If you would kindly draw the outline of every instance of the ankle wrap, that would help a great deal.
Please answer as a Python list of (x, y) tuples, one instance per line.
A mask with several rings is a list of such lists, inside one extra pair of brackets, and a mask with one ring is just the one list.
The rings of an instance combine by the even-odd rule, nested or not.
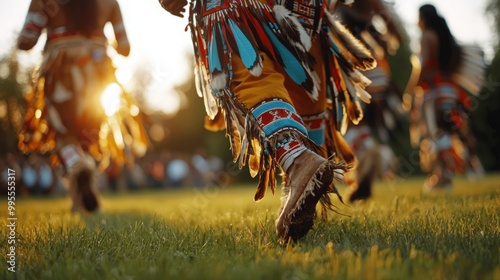
[(278, 99), (274, 99), (272, 100), (264, 101), (251, 109), (252, 114), (255, 118), (258, 126), (264, 131), (265, 135), (269, 138), (273, 136), (278, 132), (291, 129), (299, 132), (307, 136), (307, 130), (304, 125), (301, 117), (296, 112), (293, 106), (290, 104)]
[(299, 142), (296, 138), (292, 136), (276, 142), (276, 159), (279, 165), (281, 166), (282, 170), (286, 172), (293, 162), (302, 152), (306, 150), (306, 147)]
[(77, 149), (78, 148), (74, 145), (70, 144), (65, 146), (61, 148), (60, 155), (61, 153), (61, 159), (63, 163), (68, 170), (72, 168), (81, 158), (81, 156)]

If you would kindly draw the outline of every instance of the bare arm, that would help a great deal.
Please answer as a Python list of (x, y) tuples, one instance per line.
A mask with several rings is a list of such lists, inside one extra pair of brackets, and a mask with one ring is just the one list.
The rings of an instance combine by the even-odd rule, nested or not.
[(429, 31), (425, 31), (422, 33), (421, 44), (420, 57), (421, 65), (422, 69), (420, 78), (418, 84), (428, 81), (428, 76), (434, 71), (433, 66), (439, 62), (435, 61), (432, 61), (436, 59), (435, 55), (432, 55), (435, 53), (438, 42), (436, 37), (434, 33)]
[(159, 0), (160, 3), (162, 7), (173, 15), (176, 16), (180, 17), (184, 17), (185, 9), (186, 4), (187, 6), (187, 0)]
[(130, 44), (128, 38), (123, 21), (121, 10), (117, 1), (116, 3), (113, 9), (113, 15), (111, 21), (117, 43), (117, 47), (116, 48), (118, 53), (124, 56), (128, 56), (130, 53)]
[(43, 9), (43, 4), (42, 0), (32, 0), (28, 10), (24, 25), (19, 35), (17, 43), (17, 47), (22, 50), (29, 50), (35, 46), (43, 30), (46, 26), (48, 21), (48, 17)]

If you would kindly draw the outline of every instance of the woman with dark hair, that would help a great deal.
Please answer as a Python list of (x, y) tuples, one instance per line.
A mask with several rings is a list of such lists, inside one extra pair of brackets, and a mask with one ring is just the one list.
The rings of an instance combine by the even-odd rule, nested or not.
[[(414, 107), (411, 114), (412, 120), (411, 135), (413, 143), (420, 142), (420, 154), (421, 168), (425, 171), (430, 173), (424, 185), (424, 190), (428, 191), (441, 188), (448, 189), (452, 187), (452, 177), (455, 172), (462, 172), (470, 162), (472, 169), (481, 170), (479, 161), (473, 152), (474, 148), (473, 139), (469, 126), (468, 113), (470, 102), (468, 96), (460, 86), (461, 81), (459, 73), (464, 66), (463, 49), (458, 45), (449, 28), (444, 18), (439, 15), (435, 7), (427, 4), (420, 7), (419, 12), (419, 26), (422, 30), (420, 55), (421, 57), (422, 71), (415, 96)], [(469, 91), (475, 94), (474, 89)]]
[(27, 108), (24, 125), (19, 135), (19, 149), (25, 153), (37, 152), (44, 153), (53, 152), (52, 163), (63, 167), (69, 179), (69, 192), (73, 205), (72, 210), (91, 212), (99, 210), (100, 206), (96, 184), (96, 168), (94, 160), (101, 161), (101, 170), (111, 163), (124, 165), (128, 151), (125, 142), (130, 144), (134, 152), (144, 152), (146, 146), (145, 139), (138, 110), (132, 99), (119, 86), (111, 59), (107, 54), (108, 42), (103, 30), (108, 22), (112, 24), (116, 41), (115, 48), (118, 53), (125, 56), (129, 55), (130, 47), (117, 0), (76, 0), (56, 1), (32, 0), (17, 44), (19, 49), (29, 50), (35, 46), (42, 32), (46, 30), (47, 36), (41, 65), (37, 72), (31, 92), (27, 96)]
[(437, 74), (450, 78), (452, 74), (456, 69), (459, 63), (460, 55), (460, 48), (452, 34), (444, 18), (440, 16), (434, 6), (428, 4), (420, 7), (419, 12), (419, 22), (418, 24), (422, 31), (421, 46), (421, 51), (420, 53), (423, 64), (423, 69), (427, 71), (422, 71), (422, 79), (429, 80)]

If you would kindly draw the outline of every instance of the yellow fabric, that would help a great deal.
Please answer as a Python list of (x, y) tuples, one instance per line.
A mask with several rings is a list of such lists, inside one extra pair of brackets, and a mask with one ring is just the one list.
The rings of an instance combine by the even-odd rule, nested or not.
[(276, 65), (272, 61), (266, 54), (262, 52), (263, 62), (263, 70), (261, 75), (257, 77), (252, 75), (244, 65), (239, 57), (234, 56), (232, 65), (234, 75), (232, 80), (231, 89), (239, 100), (244, 104), (246, 108), (251, 108), (263, 101), (272, 98), (279, 98), (292, 104), (300, 116), (315, 115), (320, 114), (326, 110), (326, 85), (325, 81), (326, 77), (324, 64), (322, 63), (323, 54), (319, 40), (313, 42), (310, 52), (316, 59), (315, 70), (320, 79), (320, 93), (317, 101), (311, 99), (302, 87), (293, 82), (284, 72), (282, 68)]
[(237, 99), (244, 104), (247, 109), (251, 108), (265, 100), (273, 98), (279, 98), (287, 102), (291, 103), (290, 97), (284, 85), (285, 76), (281, 72), (277, 70), (276, 66), (270, 58), (265, 53), (261, 52), (263, 63), (263, 69), (261, 75), (257, 77), (252, 75), (244, 65), (239, 57), (233, 56), (232, 64), (233, 76), (231, 86), (231, 91), (235, 94)]

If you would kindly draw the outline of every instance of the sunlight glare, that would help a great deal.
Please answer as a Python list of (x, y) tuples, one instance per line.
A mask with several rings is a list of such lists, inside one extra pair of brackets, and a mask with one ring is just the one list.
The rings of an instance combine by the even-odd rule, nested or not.
[(119, 85), (115, 83), (111, 83), (103, 92), (101, 96), (101, 102), (107, 116), (111, 116), (115, 114), (121, 107), (121, 93), (122, 91)]
[(131, 104), (130, 111), (130, 115), (133, 117), (135, 117), (139, 115), (140, 111), (138, 107), (138, 105), (137, 107), (134, 103), (132, 106)]
[(178, 92), (174, 90), (170, 91), (162, 90), (154, 90), (156, 91), (151, 91), (147, 93), (146, 99), (147, 105), (153, 110), (168, 115), (174, 115), (178, 112), (181, 107), (182, 103), (181, 97), (180, 97)]

